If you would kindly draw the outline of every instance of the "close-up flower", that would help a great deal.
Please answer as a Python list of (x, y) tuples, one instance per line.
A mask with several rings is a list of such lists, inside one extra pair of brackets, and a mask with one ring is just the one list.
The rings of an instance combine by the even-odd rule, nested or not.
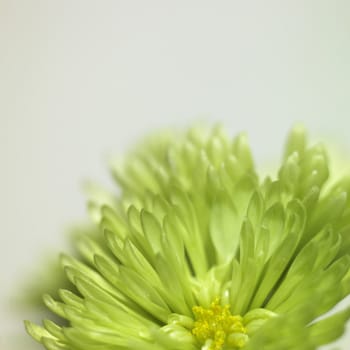
[(231, 139), (221, 127), (205, 128), (194, 127), (186, 132), (164, 132), (147, 139), (130, 152), (123, 161), (111, 162), (111, 171), (118, 185), (118, 191), (106, 191), (95, 185), (88, 186), (88, 209), (95, 228), (93, 233), (75, 235), (75, 246), (80, 253), (75, 257), (63, 253), (59, 260), (72, 288), (58, 290), (58, 300), (47, 294), (43, 297), (46, 307), (59, 317), (59, 321), (44, 320), (42, 327), (26, 320), (26, 329), (31, 336), (49, 350), (232, 350), (240, 349), (255, 350), (311, 350), (333, 342), (343, 334), (345, 325), (350, 316), (350, 308), (328, 313), (350, 293), (350, 174), (338, 177), (324, 146), (320, 144), (310, 145), (304, 129), (298, 126), (288, 136), (281, 165), (269, 175), (262, 177), (256, 168), (245, 133)]

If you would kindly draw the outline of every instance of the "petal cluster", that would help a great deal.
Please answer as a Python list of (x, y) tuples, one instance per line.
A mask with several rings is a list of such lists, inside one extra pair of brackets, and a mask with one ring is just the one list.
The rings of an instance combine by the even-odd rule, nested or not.
[(234, 350), (243, 348), (248, 350), (315, 349), (338, 338), (344, 332), (344, 325), (350, 316), (350, 310), (346, 309), (331, 316), (322, 316), (350, 293), (350, 200), (350, 179), (330, 173), (328, 157), (322, 145), (308, 146), (304, 129), (294, 128), (288, 138), (282, 163), (276, 174), (261, 179), (257, 174), (245, 134), (231, 140), (219, 126), (211, 129), (192, 128), (185, 134), (168, 133), (152, 137), (130, 153), (124, 162), (112, 165), (112, 172), (121, 190), (119, 195), (91, 188), (89, 210), (96, 229), (95, 236), (81, 235), (75, 243), (80, 253), (78, 257), (61, 256), (61, 263), (74, 292), (64, 289), (59, 290), (59, 301), (44, 295), (45, 305), (64, 320), (57, 324), (45, 319), (42, 327), (26, 321), (27, 331), (49, 350), (178, 350)]

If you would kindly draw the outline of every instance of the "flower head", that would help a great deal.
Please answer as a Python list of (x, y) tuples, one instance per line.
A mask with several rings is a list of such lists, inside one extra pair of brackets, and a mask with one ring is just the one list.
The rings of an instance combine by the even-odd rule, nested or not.
[(347, 196), (350, 191), (350, 178), (336, 178), (336, 173), (330, 176), (327, 156), (322, 145), (308, 147), (303, 129), (295, 128), (290, 134), (282, 164), (276, 176), (260, 179), (256, 172), (246, 138), (241, 134), (232, 141), (220, 127), (207, 130), (192, 128), (186, 135), (164, 134), (149, 140), (131, 153), (123, 165), (113, 166), (112, 170), (122, 190), (120, 197), (94, 190), (89, 206), (99, 236), (98, 241), (84, 235), (76, 242), (82, 258), (76, 259), (65, 255), (60, 258), (69, 281), (76, 287), (77, 293), (64, 289), (59, 291), (60, 302), (45, 294), (44, 301), (47, 307), (69, 323), (59, 325), (45, 319), (43, 327), (26, 322), (27, 331), (49, 350), (178, 350), (234, 350), (243, 348), (249, 350), (314, 349), (339, 337), (350, 314), (349, 308), (329, 317), (319, 318), (350, 293), (350, 203)]

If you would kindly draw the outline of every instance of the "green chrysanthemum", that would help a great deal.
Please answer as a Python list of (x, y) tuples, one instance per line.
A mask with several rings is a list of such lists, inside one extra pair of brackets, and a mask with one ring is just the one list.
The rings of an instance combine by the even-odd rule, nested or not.
[(27, 321), (26, 326), (29, 333), (49, 350), (196, 350), (220, 350), (251, 349), (255, 350), (312, 349), (335, 340), (343, 333), (344, 325), (350, 316), (350, 308), (331, 316), (319, 318), (350, 293), (350, 201), (350, 178), (329, 178), (328, 162), (323, 146), (307, 147), (303, 129), (295, 128), (289, 137), (283, 162), (276, 177), (261, 180), (255, 172), (251, 154), (244, 134), (231, 141), (219, 127), (206, 131), (194, 127), (185, 135), (161, 135), (148, 141), (130, 154), (123, 166), (113, 166), (113, 172), (123, 192), (119, 198), (96, 191), (88, 207), (97, 226), (100, 237), (97, 241), (83, 235), (77, 243), (83, 259), (62, 256), (61, 261), (68, 278), (79, 291), (75, 294), (67, 290), (59, 290), (60, 302), (46, 295), (44, 301), (48, 308), (69, 322), (65, 325), (58, 325), (46, 319), (42, 328)]

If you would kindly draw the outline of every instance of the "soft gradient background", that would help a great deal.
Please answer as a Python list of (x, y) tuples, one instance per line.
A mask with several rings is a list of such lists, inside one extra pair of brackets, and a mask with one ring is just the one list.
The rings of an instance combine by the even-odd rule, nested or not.
[[(63, 233), (68, 225), (85, 217), (84, 197), (81, 193), (81, 181), (88, 177), (110, 185), (106, 163), (109, 154), (122, 153), (140, 137), (151, 130), (166, 127), (183, 127), (199, 120), (214, 122), (221, 121), (233, 133), (246, 129), (259, 164), (278, 160), (287, 130), (296, 121), (302, 121), (309, 129), (313, 137), (334, 141), (346, 152), (350, 152), (350, 4), (349, 0), (315, 1), (182, 1), (30, 0), (0, 0), (0, 234), (0, 299), (0, 349), (39, 349), (31, 339), (23, 337), (22, 319), (32, 317), (29, 311), (19, 307), (13, 312), (9, 299), (19, 291), (25, 280), (35, 280), (38, 261), (44, 256), (64, 249), (65, 239)], [(350, 332), (339, 343), (343, 350), (350, 342)]]

